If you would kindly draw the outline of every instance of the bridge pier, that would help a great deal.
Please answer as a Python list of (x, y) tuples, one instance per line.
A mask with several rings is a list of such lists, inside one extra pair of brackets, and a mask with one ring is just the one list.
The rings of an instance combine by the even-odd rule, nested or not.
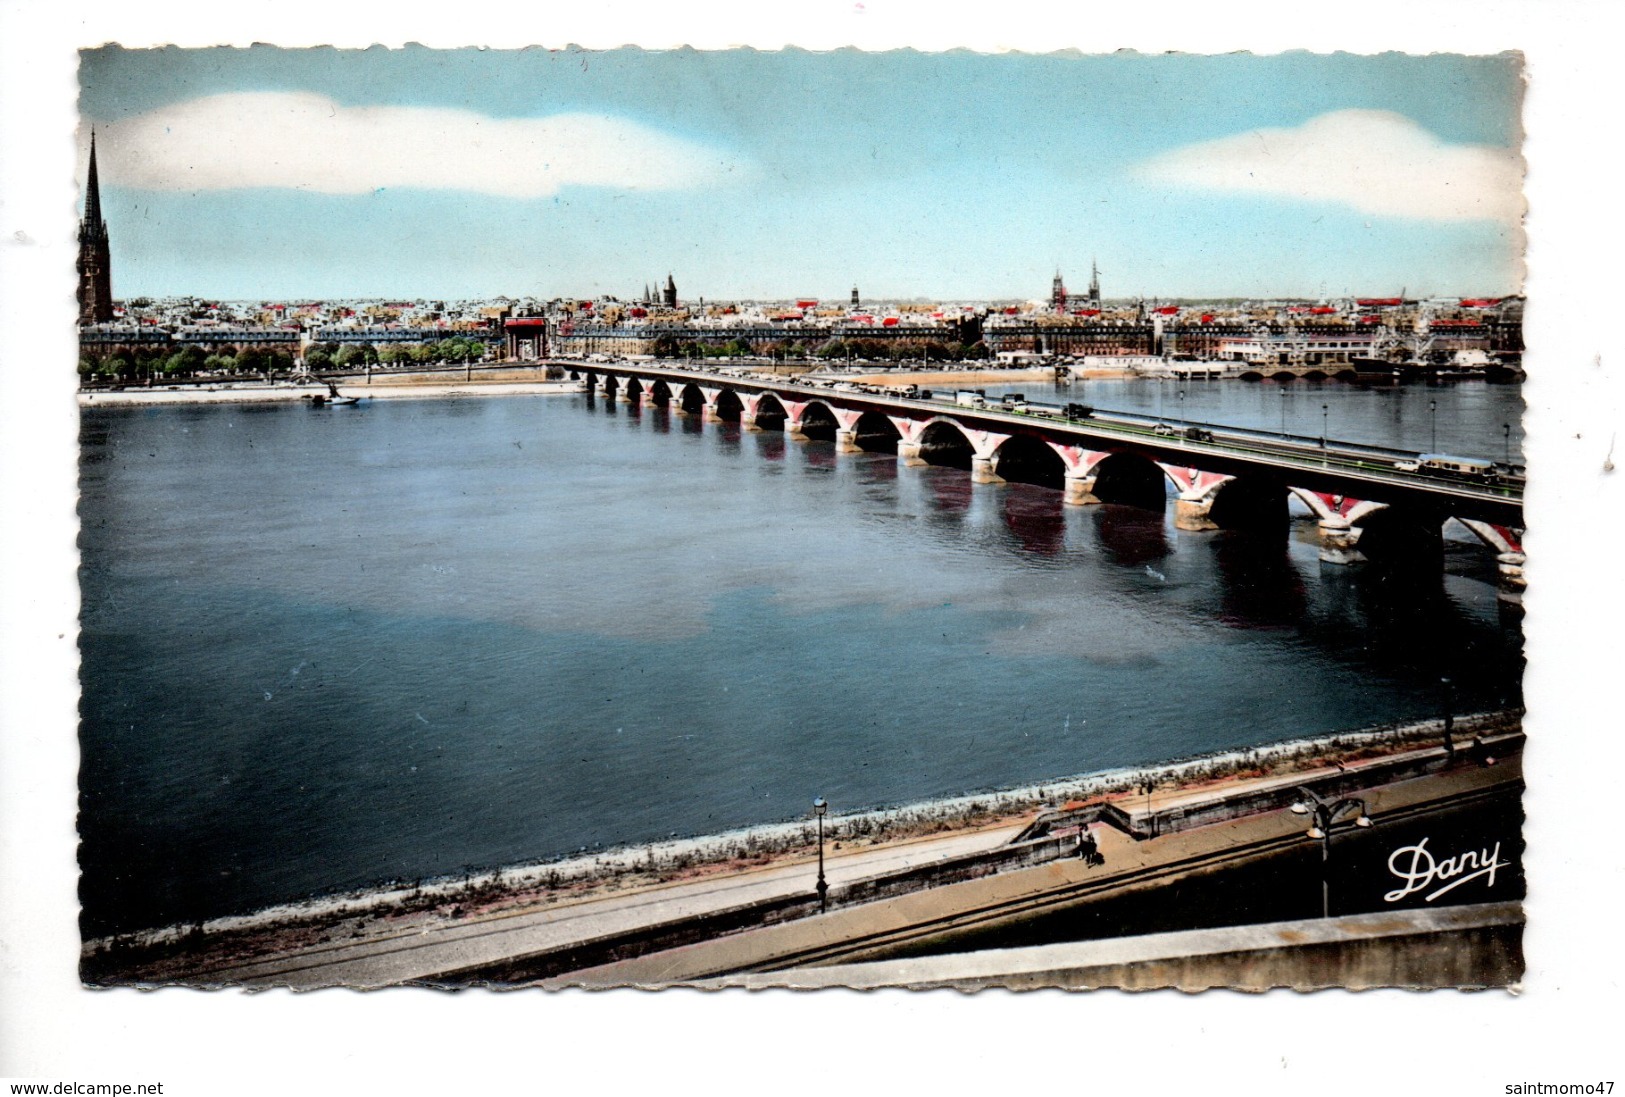
[(995, 472), (995, 460), (991, 457), (973, 456), (971, 460), (971, 482), (982, 484), (1002, 484), (1007, 482)]
[(617, 402), (629, 404), (635, 402), (634, 398), (628, 390), (629, 386), (623, 384), (617, 389), (616, 396)]
[(1067, 475), (1064, 481), (1063, 505), (1077, 506), (1098, 505), (1102, 501), (1092, 493), (1097, 479), (1094, 475), (1082, 476)]
[(720, 387), (697, 386), (703, 399), (704, 404), (701, 414), (702, 422), (709, 423), (718, 423), (723, 421), (717, 409), (717, 403), (723, 391)]
[(1175, 502), (1175, 527), (1180, 530), (1190, 532), (1205, 532), (1219, 529), (1218, 524), (1211, 519), (1210, 514), (1214, 500), (1211, 493), (1184, 492), (1177, 496)]
[(835, 436), (836, 449), (838, 453), (851, 454), (863, 452), (856, 442), (856, 429), (837, 429)]
[(1355, 548), (1361, 532), (1346, 518), (1339, 515), (1320, 520), (1318, 524), (1321, 541), (1319, 556), (1320, 562), (1338, 565), (1349, 565), (1360, 562), (1365, 558)]
[(1512, 602), (1521, 602), (1523, 592), (1527, 584), (1523, 572), (1526, 556), (1523, 552), (1512, 551), (1498, 554), (1497, 563), (1499, 576), (1498, 597), (1502, 600)]
[(898, 454), (906, 467), (920, 467), (928, 464), (921, 455), (922, 445), (919, 441), (899, 441), (897, 448)]

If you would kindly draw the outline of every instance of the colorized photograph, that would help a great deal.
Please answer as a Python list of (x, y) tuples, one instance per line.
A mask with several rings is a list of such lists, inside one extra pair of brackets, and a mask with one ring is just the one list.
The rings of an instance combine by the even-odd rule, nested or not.
[(89, 987), (419, 987), (1508, 988), (1523, 982), (1524, 64), (1520, 54), (1182, 53), (119, 47), (79, 52), (79, 979)]

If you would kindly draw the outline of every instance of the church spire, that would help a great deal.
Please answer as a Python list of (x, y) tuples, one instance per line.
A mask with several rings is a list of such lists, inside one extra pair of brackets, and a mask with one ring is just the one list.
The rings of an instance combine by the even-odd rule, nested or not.
[(84, 219), (84, 227), (93, 232), (105, 232), (105, 223), (102, 219), (95, 145), (95, 132), (92, 128), (90, 142), (89, 163), (88, 167)]
[(110, 250), (106, 223), (102, 216), (95, 148), (95, 136), (92, 130), (86, 187), (85, 208), (79, 231), (79, 254), (77, 265), (79, 280), (78, 294), (81, 324), (107, 323), (113, 319), (113, 304), (110, 280)]

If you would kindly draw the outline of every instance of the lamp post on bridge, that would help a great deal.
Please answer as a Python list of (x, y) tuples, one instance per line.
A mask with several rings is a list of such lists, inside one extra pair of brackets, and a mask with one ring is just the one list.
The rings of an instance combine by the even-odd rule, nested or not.
[(1510, 434), (1511, 428), (1509, 423), (1503, 423), (1504, 441), (1504, 460), (1509, 465), (1511, 464), (1510, 457)]
[(1328, 455), (1328, 437), (1329, 403), (1323, 403), (1322, 408), (1322, 415), (1323, 419), (1321, 439), (1321, 446), (1323, 453), (1323, 465), (1327, 463)]
[(1438, 449), (1437, 444), (1436, 419), (1437, 403), (1437, 399), (1430, 399), (1429, 405), (1430, 415), (1430, 451), (1436, 453)]
[(1179, 416), (1182, 426), (1185, 421), (1183, 407), (1186, 393), (1182, 388), (1177, 391), (1177, 395), (1179, 402)]
[(827, 913), (827, 895), (828, 887), (824, 866), (824, 850), (823, 821), (828, 807), (827, 803), (821, 796), (812, 803), (818, 826), (818, 875), (815, 887), (818, 895), (821, 913)]
[(1281, 428), (1280, 432), (1284, 439), (1286, 435), (1286, 403), (1288, 394), (1284, 385), (1281, 390), (1281, 395), (1282, 399), (1281, 406)]
[(1322, 850), (1321, 872), (1322, 892), (1322, 918), (1329, 918), (1329, 865), (1333, 827), (1340, 818), (1352, 812), (1359, 812), (1352, 821), (1356, 827), (1366, 828), (1372, 825), (1365, 802), (1362, 798), (1352, 797), (1329, 802), (1310, 789), (1301, 787), (1297, 790), (1305, 798), (1293, 804), (1290, 809), (1295, 815), (1313, 815), (1311, 827), (1307, 830), (1307, 836), (1320, 841)]

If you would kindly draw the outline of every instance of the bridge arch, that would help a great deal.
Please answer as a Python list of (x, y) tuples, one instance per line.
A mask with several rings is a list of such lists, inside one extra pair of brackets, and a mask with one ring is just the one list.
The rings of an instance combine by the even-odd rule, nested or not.
[(706, 405), (704, 395), (697, 386), (691, 383), (678, 382), (672, 390), (672, 398), (671, 403), (674, 409), (690, 413), (701, 413)]
[(1369, 562), (1384, 571), (1426, 571), (1437, 575), (1443, 568), (1443, 527), (1447, 517), (1440, 512), (1416, 507), (1377, 505), (1357, 515), (1351, 510), (1350, 521), (1362, 530), (1357, 543), (1360, 552)]
[(854, 442), (860, 449), (870, 452), (895, 454), (902, 437), (901, 432), (888, 416), (878, 411), (864, 411), (854, 425)]
[(764, 392), (759, 395), (756, 402), (754, 420), (756, 426), (764, 430), (782, 430), (788, 416), (788, 412), (777, 395), (771, 392)]
[(1064, 489), (1067, 467), (1064, 458), (1053, 446), (1042, 439), (1031, 435), (1016, 434), (1003, 441), (995, 452), (995, 468), (998, 476), (1007, 481), (1026, 483), (1057, 489)]
[(744, 413), (744, 405), (736, 392), (729, 388), (724, 388), (719, 391), (713, 406), (716, 415), (721, 421), (740, 422)]
[(1162, 467), (1148, 457), (1132, 451), (1118, 451), (1110, 454), (1095, 466), (1095, 483), (1091, 493), (1103, 503), (1114, 503), (1159, 511), (1165, 509), (1170, 481)]
[(798, 423), (798, 432), (803, 436), (810, 439), (833, 441), (839, 428), (838, 421), (831, 407), (822, 400), (814, 400), (803, 406)]
[(1208, 519), (1221, 529), (1242, 530), (1267, 530), (1286, 526), (1289, 517), (1288, 506), (1289, 489), (1282, 480), (1266, 476), (1241, 476), (1222, 481), (1211, 490), (1212, 501), (1207, 514)]
[(951, 419), (937, 418), (926, 424), (919, 435), (920, 443), (919, 457), (928, 464), (967, 470), (971, 470), (974, 453), (973, 443), (962, 427)]

